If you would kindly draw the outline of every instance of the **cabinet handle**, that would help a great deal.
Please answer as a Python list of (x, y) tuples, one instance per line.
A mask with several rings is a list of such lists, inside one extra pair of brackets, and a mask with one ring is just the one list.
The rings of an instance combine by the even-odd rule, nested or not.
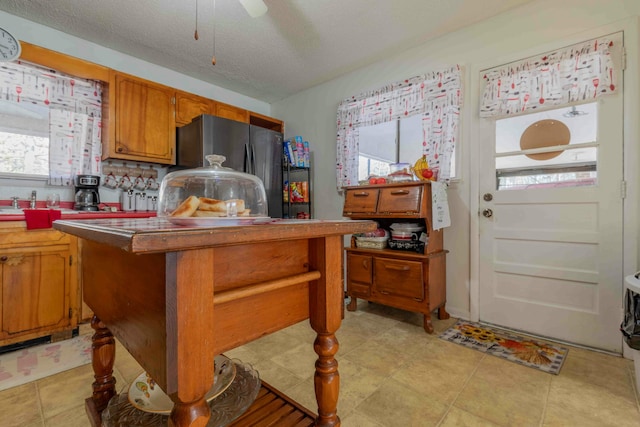
[(1, 258), (0, 256), (0, 261), (3, 262), (7, 261), (8, 259), (8, 257), (6, 256), (2, 256)]
[(390, 192), (392, 193), (390, 194), (395, 195), (405, 195), (409, 194), (409, 191), (407, 190), (395, 190)]
[(405, 265), (403, 266), (389, 265), (385, 265), (385, 269), (386, 268), (390, 270), (402, 271), (406, 271), (410, 270), (410, 267)]
[(354, 192), (354, 197), (365, 197), (369, 196), (369, 193), (367, 192), (356, 192), (355, 194)]
[(363, 267), (367, 270), (369, 269), (368, 262), (368, 260), (363, 260), (362, 265), (363, 263)]

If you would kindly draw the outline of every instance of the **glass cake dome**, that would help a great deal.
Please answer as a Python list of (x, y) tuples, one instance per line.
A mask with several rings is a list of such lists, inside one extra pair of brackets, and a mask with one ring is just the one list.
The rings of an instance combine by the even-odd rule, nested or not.
[(266, 194), (263, 182), (256, 176), (221, 166), (226, 158), (220, 155), (209, 155), (205, 158), (211, 165), (205, 167), (175, 171), (167, 174), (163, 179), (159, 191), (158, 209), (157, 213), (158, 217), (164, 217), (170, 220), (195, 220), (194, 223), (234, 219), (252, 219), (268, 217), (268, 207)]

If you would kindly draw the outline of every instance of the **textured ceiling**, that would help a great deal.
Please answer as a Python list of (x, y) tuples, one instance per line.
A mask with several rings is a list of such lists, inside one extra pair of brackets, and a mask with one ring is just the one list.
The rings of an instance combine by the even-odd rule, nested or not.
[[(413, 47), (434, 38), (488, 18), (533, 0), (265, 0), (269, 12), (257, 18), (251, 18), (237, 0), (0, 0), (0, 10), (159, 65), (236, 92), (270, 103), (381, 59), (387, 55)], [(214, 42), (214, 27), (216, 66), (211, 65)], [(199, 41), (194, 39), (196, 16)]]

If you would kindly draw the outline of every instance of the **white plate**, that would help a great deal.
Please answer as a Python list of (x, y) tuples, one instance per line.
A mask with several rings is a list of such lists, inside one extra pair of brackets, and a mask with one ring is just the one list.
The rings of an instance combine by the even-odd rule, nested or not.
[[(129, 402), (136, 408), (146, 412), (168, 415), (172, 410), (174, 403), (146, 372), (142, 372), (130, 385), (128, 395)], [(215, 372), (214, 379), (214, 384), (205, 396), (207, 403), (218, 396), (228, 388), (234, 380), (236, 373), (236, 366), (230, 359), (222, 355), (215, 356), (214, 365)]]
[(266, 222), (272, 218), (268, 217), (170, 217), (170, 216), (165, 219), (174, 224), (184, 226), (213, 226), (217, 227), (224, 226), (249, 225), (259, 222)]

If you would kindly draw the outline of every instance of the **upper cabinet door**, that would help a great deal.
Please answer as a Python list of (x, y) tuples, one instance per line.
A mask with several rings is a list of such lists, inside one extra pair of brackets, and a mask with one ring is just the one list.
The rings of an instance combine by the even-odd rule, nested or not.
[(136, 160), (164, 164), (175, 164), (175, 90), (161, 85), (116, 72), (115, 81), (115, 129), (116, 137), (114, 143), (109, 146), (109, 157), (128, 160)]
[(215, 115), (215, 102), (212, 100), (198, 96), (181, 92), (176, 92), (176, 126), (182, 126), (188, 124), (196, 117), (205, 114)]
[(216, 110), (215, 114), (216, 116), (225, 118), (246, 123), (249, 123), (249, 111), (247, 110), (232, 106), (227, 104), (221, 103), (216, 102)]

